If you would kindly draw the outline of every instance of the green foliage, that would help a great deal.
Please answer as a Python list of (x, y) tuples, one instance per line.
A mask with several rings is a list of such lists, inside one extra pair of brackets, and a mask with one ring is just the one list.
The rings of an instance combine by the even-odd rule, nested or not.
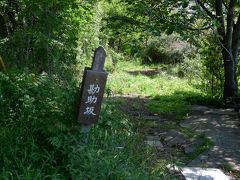
[(194, 88), (194, 86), (189, 85), (187, 80), (178, 78), (177, 72), (172, 74), (168, 72), (171, 71), (167, 69), (166, 65), (142, 65), (140, 60), (138, 61), (124, 61), (118, 62), (117, 67), (115, 72), (109, 75), (108, 82), (107, 86), (110, 87), (114, 94), (138, 94), (142, 96), (149, 96), (154, 97), (157, 95), (171, 95), (181, 87), (181, 91), (194, 92), (200, 92), (199, 90)]
[(129, 55), (133, 55), (137, 50), (138, 45), (139, 47), (139, 42), (141, 42), (143, 37), (141, 36), (143, 32), (139, 32), (141, 31), (141, 22), (135, 17), (128, 14), (129, 13), (128, 9), (129, 5), (124, 2), (120, 0), (114, 0), (109, 3), (106, 2), (102, 4), (105, 14), (103, 18), (102, 24), (102, 30), (104, 34), (109, 47), (115, 51), (119, 53), (120, 52), (125, 53)]
[(169, 96), (158, 96), (154, 97), (154, 101), (151, 102), (148, 106), (151, 111), (155, 113), (159, 113), (159, 114), (167, 116), (175, 120), (181, 120), (185, 117), (191, 112), (190, 109), (190, 104), (186, 101), (185, 97), (180, 94), (182, 93), (176, 93), (176, 94)]
[(178, 67), (178, 71), (179, 77), (183, 77), (187, 79), (189, 83), (193, 83), (197, 81), (201, 81), (203, 74), (202, 66), (202, 62), (199, 54), (197, 54), (197, 50), (193, 50), (193, 53), (191, 55), (184, 58), (184, 61), (177, 66)]
[(160, 38), (156, 38), (149, 40), (149, 42), (142, 55), (144, 60), (142, 61), (145, 63), (155, 63), (174, 64), (182, 62), (183, 62), (184, 58), (190, 54), (191, 53), (191, 49), (187, 43), (181, 40), (179, 36), (175, 35), (168, 36), (164, 35), (163, 34)]
[(202, 83), (203, 88), (208, 94), (212, 94), (212, 96), (215, 96), (222, 97), (223, 88), (224, 84), (224, 75), (223, 62), (222, 57), (221, 50), (218, 45), (219, 43), (215, 36), (211, 35), (210, 36), (203, 40), (201, 44), (200, 55), (201, 55), (203, 70), (203, 85)]
[[(214, 98), (209, 95), (203, 91), (199, 88), (201, 84), (200, 81), (195, 81), (193, 74), (191, 78), (192, 80), (190, 84), (188, 79), (178, 77), (178, 71), (172, 72), (174, 67), (166, 67), (166, 65), (143, 65), (139, 62), (120, 62), (117, 64), (117, 68), (109, 77), (107, 86), (112, 90), (113, 94), (131, 94), (135, 95), (137, 94), (143, 97), (148, 97), (153, 100), (147, 105), (152, 112), (164, 115), (176, 120), (181, 120), (190, 113), (190, 104), (201, 104), (206, 105), (221, 106), (222, 104), (219, 98), (215, 97)], [(151, 74), (152, 71), (155, 74)]]
[(95, 179), (137, 179), (142, 178), (147, 179), (153, 177), (157, 177), (157, 173), (152, 174), (148, 172), (147, 164), (149, 158), (147, 154), (150, 153), (145, 149), (141, 147), (141, 143), (139, 143), (139, 139), (133, 130), (133, 127), (131, 123), (129, 118), (116, 110), (117, 104), (114, 102), (108, 101), (106, 105), (103, 108), (102, 115), (99, 124), (95, 125), (91, 131), (88, 137), (88, 143), (85, 145), (78, 145), (72, 150), (71, 150), (69, 155), (70, 159), (69, 167), (71, 175), (73, 179), (82, 179), (86, 178)]
[(67, 133), (74, 123), (74, 111), (73, 107), (76, 96), (76, 89), (64, 86), (59, 81), (51, 79), (45, 74), (39, 75), (23, 73), (11, 72), (7, 74), (0, 73), (0, 103), (1, 107), (0, 112), (0, 122), (1, 134), (0, 141), (1, 145), (0, 150), (0, 157), (1, 161), (0, 165), (1, 173), (0, 175), (1, 179), (6, 178), (29, 179), (37, 178), (42, 179), (49, 177), (54, 178), (64, 177), (64, 175), (58, 172), (61, 172), (59, 164), (63, 163), (60, 157), (56, 153), (56, 148), (54, 149), (48, 141), (48, 137), (54, 136), (60, 134)]
[[(107, 100), (103, 105), (99, 123), (92, 128), (87, 138), (88, 144), (83, 143), (86, 137), (79, 131), (80, 127), (75, 123), (76, 103), (79, 89), (76, 85), (76, 80), (79, 81), (78, 70), (90, 63), (94, 48), (101, 44), (106, 47), (108, 54), (106, 69), (111, 72), (106, 89), (107, 95), (118, 94), (133, 94), (152, 99), (148, 106), (152, 112), (169, 116), (175, 120), (179, 120), (190, 113), (189, 105), (193, 103), (218, 104), (220, 99), (212, 99), (197, 88), (202, 87), (209, 91), (211, 85), (213, 95), (219, 95), (221, 91), (223, 73), (220, 58), (220, 49), (211, 45), (217, 42), (210, 37), (202, 42), (200, 51), (204, 68), (204, 79), (208, 81), (201, 86), (193, 80), (192, 85), (188, 84), (194, 75), (202, 77), (201, 65), (198, 56), (194, 56), (195, 51), (177, 35), (172, 33), (177, 31), (186, 38), (192, 38), (200, 32), (191, 33), (182, 29), (190, 26), (197, 27), (208, 24), (208, 18), (195, 21), (195, 17), (187, 16), (187, 10), (197, 8), (187, 1), (181, 1), (176, 5), (176, 0), (158, 2), (138, 0), (88, 1), (71, 0), (67, 1), (45, 0), (41, 1), (27, 0), (12, 1), (4, 0), (0, 2), (0, 35), (0, 53), (7, 65), (9, 72), (0, 74), (0, 179), (164, 179), (168, 178), (165, 173), (163, 167), (153, 169), (152, 162), (153, 150), (144, 146), (130, 118), (119, 111), (118, 101)], [(138, 58), (133, 61), (124, 61), (131, 55), (137, 57), (144, 57), (145, 62), (152, 63), (143, 66)], [(171, 64), (170, 66), (151, 64), (160, 63)], [(159, 167), (166, 164), (161, 161)], [(21, 70), (13, 73), (12, 69)], [(163, 32), (172, 35), (167, 37)], [(196, 11), (198, 18), (200, 13)]]
[(162, 171), (163, 169), (152, 171), (148, 164), (151, 160), (152, 152), (148, 149), (143, 147), (137, 134), (130, 118), (118, 110), (118, 102), (112, 101), (108, 101), (103, 104), (101, 116), (98, 124), (93, 126), (87, 138), (88, 144), (83, 143), (86, 137), (80, 131), (80, 126), (76, 125), (75, 121), (75, 102), (78, 97), (78, 89), (73, 86), (67, 86), (57, 79), (49, 78), (46, 73), (39, 75), (15, 72), (10, 72), (6, 74), (0, 73), (0, 103), (1, 107), (0, 112), (0, 179), (69, 179), (82, 179), (86, 178), (95, 179), (128, 179), (132, 178), (137, 179), (143, 178), (148, 179), (152, 177), (163, 178), (166, 176)]
[[(80, 127), (75, 124), (74, 110), (75, 102), (78, 92), (78, 88), (73, 85), (67, 86), (56, 78), (51, 78), (45, 73), (39, 75), (15, 72), (10, 72), (6, 74), (0, 73), (0, 104), (2, 108), (0, 110), (0, 170), (1, 168), (0, 178), (32, 179), (34, 178), (43, 179), (47, 178), (64, 179), (82, 179), (87, 178), (98, 179), (102, 179), (106, 178), (111, 179), (128, 179), (132, 178), (137, 179), (159, 179), (170, 178), (165, 172), (165, 164), (168, 162), (152, 162), (154, 151), (150, 149), (142, 144), (144, 142), (140, 138), (130, 118), (119, 111), (119, 102), (115, 100), (107, 100), (103, 105), (99, 123), (94, 125), (87, 137), (89, 143), (83, 144), (85, 137), (80, 131)], [(176, 120), (178, 120), (189, 113), (189, 103), (198, 102), (202, 99), (201, 93), (182, 79), (166, 74), (149, 76), (142, 74), (134, 75), (129, 73), (129, 70), (135, 69), (140, 71), (144, 69), (154, 68), (154, 66), (142, 66), (140, 62), (127, 61), (117, 63), (117, 69), (109, 76), (108, 88), (114, 93), (133, 93), (154, 98), (153, 104), (149, 104), (150, 109), (158, 113), (168, 114)], [(182, 87), (182, 91), (178, 93), (179, 87)]]
[[(72, 107), (74, 100), (76, 96), (70, 94), (77, 92), (72, 88), (68, 87), (64, 88), (60, 84), (60, 82), (53, 81), (45, 74), (38, 76), (34, 74), (18, 73), (12, 73), (6, 74), (0, 73), (0, 86), (1, 108), (0, 113), (1, 121), (0, 123), (1, 127), (7, 127), (11, 129), (15, 129), (20, 132), (27, 135), (29, 133), (39, 133), (42, 135), (54, 133), (67, 130), (68, 127), (71, 126), (71, 118), (74, 113)], [(69, 116), (69, 119), (64, 118)]]
[(94, 37), (92, 35), (92, 31), (87, 34), (88, 29), (93, 17), (92, 11), (94, 11), (92, 2), (72, 0), (68, 1), (44, 1), (22, 0), (20, 1), (15, 1), (10, 5), (7, 0), (0, 4), (5, 20), (4, 25), (9, 29), (8, 33), (5, 37), (0, 39), (0, 53), (6, 61), (8, 67), (31, 71), (39, 73), (46, 72), (50, 75), (57, 75), (62, 79), (72, 80), (74, 74), (76, 76), (77, 64), (76, 56), (77, 54), (77, 46), (82, 48), (89, 49), (89, 45), (85, 43), (78, 44), (79, 37), (81, 41), (85, 38)]
[(159, 36), (164, 30), (164, 26), (161, 22), (166, 20), (166, 16), (167, 11), (166, 7), (163, 3), (147, 1), (138, 1), (118, 0), (114, 0), (107, 6), (106, 11), (106, 15), (104, 19), (103, 31), (107, 35), (109, 42), (109, 46), (117, 51), (121, 51), (128, 55), (134, 55), (140, 52), (146, 44), (146, 43), (152, 36), (155, 37)]
[(223, 106), (222, 100), (218, 98), (214, 98), (203, 93), (202, 92), (194, 91), (190, 89), (181, 91), (176, 89), (171, 95), (156, 95), (153, 99), (148, 105), (148, 107), (152, 112), (160, 114), (174, 120), (178, 121), (182, 120), (190, 114), (191, 114), (191, 106), (192, 104), (211, 105), (216, 107), (220, 107)]

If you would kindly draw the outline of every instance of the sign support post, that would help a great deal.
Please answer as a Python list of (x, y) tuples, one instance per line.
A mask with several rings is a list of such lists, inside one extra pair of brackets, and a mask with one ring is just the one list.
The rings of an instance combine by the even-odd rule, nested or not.
[[(99, 117), (104, 91), (107, 79), (107, 74), (104, 70), (104, 66), (106, 55), (104, 48), (100, 46), (95, 50), (93, 59), (92, 66), (91, 68), (85, 68), (82, 82), (80, 96), (80, 100), (77, 120), (82, 126), (81, 132), (87, 135), (90, 129), (91, 125), (97, 122)], [(87, 136), (85, 140), (85, 144), (87, 141)]]

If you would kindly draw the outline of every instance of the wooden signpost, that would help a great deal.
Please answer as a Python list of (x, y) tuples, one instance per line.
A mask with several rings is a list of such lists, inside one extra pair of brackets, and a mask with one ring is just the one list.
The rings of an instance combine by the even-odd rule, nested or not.
[(99, 117), (104, 91), (107, 79), (107, 73), (103, 70), (105, 61), (106, 53), (103, 47), (98, 47), (95, 51), (93, 60), (91, 68), (85, 68), (82, 83), (80, 95), (80, 100), (78, 112), (78, 122), (82, 124), (82, 132), (86, 134), (89, 130), (92, 124), (97, 122)]

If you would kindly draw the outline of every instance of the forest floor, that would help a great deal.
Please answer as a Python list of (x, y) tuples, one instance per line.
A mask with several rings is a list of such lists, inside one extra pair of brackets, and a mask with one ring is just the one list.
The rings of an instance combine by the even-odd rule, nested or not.
[[(126, 95), (118, 96), (114, 98), (123, 101), (120, 107), (123, 112), (133, 117), (134, 122), (143, 136), (143, 140), (145, 141), (146, 145), (154, 147), (157, 149), (159, 159), (168, 159), (170, 163), (182, 167), (186, 166), (189, 167), (218, 168), (224, 171), (228, 175), (235, 179), (239, 178), (240, 166), (240, 152), (239, 148), (240, 140), (240, 134), (239, 127), (240, 123), (238, 114), (231, 109), (222, 109), (210, 108), (206, 106), (195, 105), (191, 105), (192, 111), (191, 115), (179, 123), (171, 120), (171, 117), (162, 116), (156, 113), (149, 111), (147, 104), (151, 101), (147, 98), (142, 98), (135, 94), (130, 94)], [(181, 173), (175, 175), (181, 179)]]
[[(240, 179), (240, 130), (239, 132), (240, 121), (237, 113), (230, 109), (220, 109), (221, 106), (218, 100), (213, 99), (208, 93), (202, 91), (198, 80), (195, 81), (191, 76), (191, 83), (185, 78), (179, 78), (177, 69), (173, 66), (151, 66), (128, 62), (121, 62), (113, 73), (110, 74), (109, 81), (109, 86), (113, 93), (111, 97), (115, 102), (119, 102), (119, 109), (125, 114), (129, 115), (136, 128), (146, 145), (155, 149), (157, 154), (157, 161), (165, 164), (174, 165), (181, 167), (186, 167), (218, 168), (235, 179)], [(182, 177), (181, 173), (177, 173), (178, 177)]]
[(229, 168), (240, 172), (240, 151), (239, 147), (240, 143), (240, 133), (239, 129), (240, 125), (240, 121), (237, 113), (232, 110), (234, 109), (218, 109), (210, 108), (203, 106), (193, 106), (192, 115), (185, 120), (180, 124), (182, 127), (186, 127), (190, 128), (199, 133), (203, 133), (212, 140), (214, 144), (212, 148), (208, 151), (204, 152), (195, 159), (189, 163), (189, 166), (207, 167), (224, 168)]

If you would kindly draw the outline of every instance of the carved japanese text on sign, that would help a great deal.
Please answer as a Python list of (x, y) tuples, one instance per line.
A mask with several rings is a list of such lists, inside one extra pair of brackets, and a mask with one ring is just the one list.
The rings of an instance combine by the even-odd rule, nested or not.
[(97, 122), (100, 113), (101, 105), (102, 100), (107, 77), (107, 73), (103, 72), (97, 72), (89, 69), (85, 69), (84, 75), (83, 86), (81, 94), (81, 99), (79, 112), (78, 117), (78, 121), (82, 124), (91, 124)]
[(95, 95), (97, 95), (99, 93), (100, 89), (101, 88), (97, 85), (91, 84), (89, 87), (88, 91), (87, 89), (89, 96), (87, 97), (87, 101), (84, 103), (87, 104), (85, 110), (84, 114), (87, 115), (91, 115), (95, 116), (96, 114), (94, 112), (95, 108), (94, 106), (96, 103), (98, 99)]

